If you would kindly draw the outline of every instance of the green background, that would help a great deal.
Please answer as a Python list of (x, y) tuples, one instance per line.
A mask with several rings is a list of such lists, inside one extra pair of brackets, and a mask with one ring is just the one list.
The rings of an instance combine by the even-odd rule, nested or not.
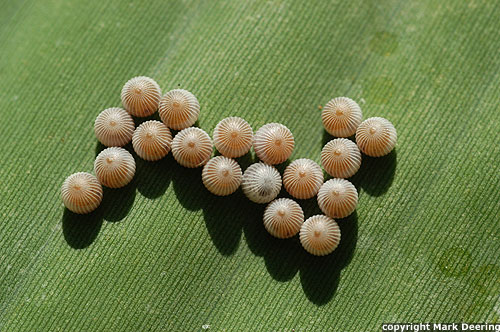
[[(382, 322), (455, 321), (500, 321), (499, 217), (500, 213), (500, 69), (500, 6), (498, 1), (479, 0), (367, 1), (105, 1), (2, 1), (0, 15), (0, 181), (0, 330), (6, 331), (202, 331), (205, 324), (212, 331), (378, 331)], [(285, 241), (274, 239), (264, 231), (261, 220), (264, 206), (250, 203), (240, 191), (224, 199), (210, 195), (201, 184), (200, 171), (181, 168), (170, 155), (156, 164), (138, 160), (135, 180), (123, 190), (106, 190), (102, 206), (89, 216), (77, 216), (64, 210), (59, 191), (65, 177), (76, 171), (92, 171), (94, 157), (102, 148), (94, 137), (93, 122), (100, 110), (120, 105), (120, 89), (126, 81), (137, 74), (153, 77), (165, 91), (179, 87), (192, 91), (203, 105), (198, 125), (211, 134), (218, 121), (227, 116), (242, 116), (256, 129), (268, 122), (281, 122), (292, 130), (297, 144), (291, 159), (310, 158), (318, 162), (322, 145), (330, 139), (321, 125), (320, 107), (336, 96), (347, 96), (359, 101), (365, 117), (380, 116), (390, 119), (398, 130), (397, 150), (382, 159), (364, 158), (360, 172), (352, 179), (361, 194), (356, 214), (339, 221), (343, 237), (339, 248), (330, 256), (319, 258), (304, 253), (297, 238)], [(307, 217), (319, 213), (315, 200), (301, 202)], [(253, 154), (239, 160), (244, 167), (252, 162)]]

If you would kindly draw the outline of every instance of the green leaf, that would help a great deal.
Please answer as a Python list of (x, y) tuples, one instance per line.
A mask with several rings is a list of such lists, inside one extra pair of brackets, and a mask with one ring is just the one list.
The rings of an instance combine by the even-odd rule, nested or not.
[[(500, 288), (500, 137), (500, 37), (500, 9), (494, 1), (481, 0), (365, 1), (96, 1), (2, 1), (0, 16), (0, 108), (1, 112), (0, 205), (0, 331), (377, 331), (386, 322), (499, 322)], [(65, 210), (58, 195), (65, 176), (78, 171), (92, 171), (94, 157), (102, 148), (93, 135), (93, 120), (102, 109), (121, 105), (120, 92), (125, 81), (138, 74), (153, 77), (165, 91), (180, 87), (194, 92), (202, 107), (198, 125), (211, 134), (218, 121), (227, 116), (242, 116), (256, 129), (268, 122), (282, 122), (295, 134), (296, 148), (291, 159), (310, 158), (319, 162), (321, 147), (331, 138), (322, 128), (320, 107), (336, 96), (349, 96), (360, 103), (365, 117), (380, 116), (390, 119), (398, 130), (397, 150), (382, 159), (364, 157), (360, 172), (351, 179), (361, 193), (356, 213), (339, 222), (343, 236), (340, 246), (330, 257), (312, 257), (302, 249), (297, 238), (284, 241), (270, 237), (261, 223), (264, 206), (250, 203), (240, 191), (226, 198), (214, 197), (202, 186), (199, 169), (183, 169), (169, 156), (156, 164), (137, 160), (137, 176), (127, 188), (106, 191), (102, 206), (89, 216), (77, 216)], [(320, 212), (314, 199), (301, 202), (307, 217)], [(245, 167), (255, 160), (253, 154), (239, 161)]]

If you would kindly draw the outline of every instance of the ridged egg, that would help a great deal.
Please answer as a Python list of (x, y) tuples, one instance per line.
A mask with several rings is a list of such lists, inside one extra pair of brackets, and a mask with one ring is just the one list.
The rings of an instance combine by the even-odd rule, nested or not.
[(316, 215), (307, 219), (303, 224), (300, 230), (299, 238), (304, 249), (312, 255), (321, 256), (327, 255), (334, 251), (339, 245), (341, 238), (341, 232), (337, 222), (333, 219), (323, 215)]
[(97, 138), (104, 146), (123, 146), (131, 141), (135, 126), (133, 119), (124, 109), (118, 108), (109, 108), (102, 111), (97, 117), (94, 123), (94, 131)]
[(281, 163), (287, 160), (292, 154), (294, 147), (294, 138), (290, 130), (282, 124), (276, 123), (268, 123), (260, 128), (254, 135), (253, 146), (257, 157), (265, 163), (272, 165)]
[(159, 121), (151, 120), (142, 123), (141, 125), (136, 128), (132, 138), (132, 143), (134, 150), (138, 156), (145, 160), (154, 161), (161, 159), (168, 154), (171, 148), (172, 140), (172, 136), (169, 128)]
[(181, 130), (174, 138), (172, 144), (172, 153), (175, 160), (181, 165), (188, 168), (193, 168), (200, 167), (206, 164), (210, 158), (212, 151), (212, 141), (207, 133), (202, 129), (195, 127), (192, 127)]
[(196, 97), (189, 91), (182, 89), (175, 89), (168, 92), (161, 98), (159, 106), (159, 115), (163, 122), (170, 128), (177, 130), (181, 130), (191, 126), (195, 123), (198, 118), (200, 111), (200, 105)]
[(249, 166), (244, 172), (241, 186), (243, 191), (247, 198), (256, 203), (267, 203), (275, 199), (281, 190), (282, 182), (280, 174), (276, 168), (264, 163), (256, 163)]
[(242, 170), (238, 163), (233, 159), (222, 156), (218, 156), (209, 160), (202, 170), (202, 180), (204, 185), (210, 192), (218, 196), (226, 196), (235, 192), (241, 184), (242, 178)]
[(283, 184), (288, 193), (295, 198), (300, 199), (308, 199), (316, 195), (323, 183), (323, 173), (321, 168), (317, 163), (309, 159), (304, 158), (293, 161), (285, 170), (283, 176)]
[(264, 212), (263, 221), (265, 228), (272, 236), (283, 239), (292, 237), (299, 232), (304, 220), (304, 214), (302, 209), (298, 203), (291, 199), (285, 198), (280, 198), (269, 203)]
[(347, 180), (335, 178), (325, 182), (320, 189), (317, 195), (318, 204), (321, 210), (328, 216), (334, 218), (344, 218), (351, 214), (356, 208), (358, 200), (358, 194), (354, 185)]
[(144, 76), (139, 76), (133, 78), (126, 82), (122, 89), (121, 94), (122, 103), (125, 109), (132, 115), (138, 117), (146, 117), (151, 115), (157, 110), (161, 96), (161, 90), (157, 82), (151, 78)]
[(103, 189), (97, 178), (93, 175), (85, 172), (79, 172), (71, 175), (64, 180), (61, 190), (61, 195), (64, 205), (71, 211), (78, 214), (86, 214), (95, 210), (101, 203), (103, 196)]
[(358, 126), (362, 120), (362, 111), (358, 104), (352, 99), (345, 97), (338, 97), (329, 101), (322, 110), (322, 122), (327, 132), (336, 137), (348, 137), (354, 135)]
[(220, 121), (215, 128), (213, 134), (214, 145), (221, 154), (230, 158), (236, 158), (244, 155), (249, 151), (252, 146), (253, 134), (253, 130), (247, 121), (239, 117), (229, 117)]
[(330, 140), (323, 148), (321, 154), (321, 162), (323, 167), (328, 174), (337, 178), (348, 178), (354, 175), (359, 169), (361, 165), (361, 154), (356, 144), (349, 139), (341, 138)]
[(115, 188), (120, 188), (128, 184), (134, 177), (136, 168), (136, 164), (132, 155), (125, 149), (118, 147), (110, 147), (100, 152), (96, 158), (94, 164), (94, 171), (99, 182), (106, 187)]
[(397, 139), (397, 133), (395, 128), (389, 120), (379, 117), (373, 117), (367, 119), (361, 123), (356, 132), (356, 141), (360, 150), (367, 155), (373, 157), (380, 157), (389, 154), (395, 147)]

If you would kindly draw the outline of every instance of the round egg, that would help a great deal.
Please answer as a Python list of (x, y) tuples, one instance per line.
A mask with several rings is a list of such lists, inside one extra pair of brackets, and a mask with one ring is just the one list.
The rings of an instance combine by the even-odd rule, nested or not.
[(367, 155), (373, 157), (380, 157), (389, 154), (395, 147), (397, 139), (397, 133), (395, 128), (389, 120), (379, 117), (372, 117), (362, 122), (356, 132), (356, 141), (360, 150)]
[(253, 135), (253, 131), (250, 125), (243, 119), (239, 117), (229, 117), (220, 121), (215, 128), (213, 134), (214, 145), (221, 154), (230, 158), (236, 158), (245, 155), (249, 151), (252, 146)]
[(303, 224), (300, 230), (299, 238), (304, 249), (312, 255), (321, 256), (327, 255), (334, 251), (339, 245), (341, 238), (341, 231), (336, 221), (324, 215), (316, 215), (307, 219)]
[(182, 89), (175, 89), (168, 92), (161, 98), (159, 106), (159, 113), (160, 117), (167, 127), (177, 130), (181, 130), (191, 126), (195, 123), (198, 118), (200, 111), (200, 106), (196, 97), (189, 91)]
[(294, 147), (294, 138), (290, 130), (284, 125), (277, 123), (269, 123), (261, 127), (256, 133), (255, 132), (253, 143), (254, 150), (258, 158), (269, 165), (279, 164), (287, 160), (292, 154)]
[(103, 189), (97, 178), (93, 175), (85, 172), (79, 172), (71, 175), (64, 180), (61, 190), (61, 196), (64, 204), (68, 210), (78, 214), (86, 214), (95, 210), (101, 203), (103, 196)]
[(250, 200), (256, 203), (268, 203), (277, 197), (281, 189), (282, 183), (280, 174), (276, 168), (264, 163), (256, 163), (249, 166), (244, 172), (241, 186), (244, 193)]
[(108, 108), (101, 112), (97, 117), (94, 124), (94, 131), (97, 138), (104, 146), (123, 146), (130, 142), (132, 138), (135, 129), (135, 125), (133, 120), (129, 113), (120, 108)]
[(138, 156), (145, 160), (154, 161), (164, 158), (170, 151), (172, 143), (172, 136), (170, 130), (161, 122), (155, 120), (151, 120), (142, 123), (134, 132), (132, 139), (132, 143), (134, 150)]
[(181, 130), (174, 138), (172, 144), (172, 153), (175, 160), (181, 165), (188, 168), (194, 168), (204, 166), (208, 161), (212, 153), (212, 141), (207, 133), (202, 129), (195, 127), (191, 127)]
[(338, 97), (329, 101), (322, 110), (322, 120), (325, 130), (332, 135), (338, 137), (348, 137), (354, 135), (358, 127), (362, 120), (362, 111), (358, 104), (352, 99), (345, 97)]
[(242, 178), (242, 170), (238, 163), (233, 159), (222, 156), (218, 156), (209, 160), (202, 170), (202, 180), (204, 185), (210, 192), (218, 196), (226, 196), (235, 192), (241, 184)]
[(134, 177), (136, 169), (136, 164), (132, 155), (125, 149), (118, 147), (110, 147), (100, 152), (96, 158), (94, 164), (94, 171), (99, 182), (106, 187), (115, 188), (121, 188), (128, 184)]
[(304, 214), (302, 209), (298, 203), (291, 199), (285, 198), (280, 198), (269, 203), (264, 212), (263, 221), (265, 228), (272, 236), (283, 239), (292, 237), (299, 232), (304, 220)]
[(354, 175), (359, 169), (361, 165), (361, 154), (356, 144), (349, 139), (341, 138), (330, 140), (323, 148), (321, 154), (321, 162), (326, 172), (330, 175), (336, 178), (348, 178)]
[(300, 199), (308, 199), (313, 197), (316, 195), (323, 183), (323, 173), (320, 166), (315, 162), (309, 159), (303, 158), (293, 161), (285, 170), (283, 176), (283, 184), (288, 193), (295, 198)]
[(358, 194), (354, 185), (347, 180), (335, 178), (325, 182), (320, 189), (317, 195), (317, 201), (320, 208), (327, 216), (334, 218), (344, 218), (351, 214), (356, 208), (358, 200)]
[(125, 109), (132, 115), (138, 117), (146, 117), (152, 115), (157, 110), (161, 96), (161, 90), (157, 82), (151, 78), (143, 76), (139, 76), (133, 78), (126, 82), (122, 89), (121, 94), (122, 103)]

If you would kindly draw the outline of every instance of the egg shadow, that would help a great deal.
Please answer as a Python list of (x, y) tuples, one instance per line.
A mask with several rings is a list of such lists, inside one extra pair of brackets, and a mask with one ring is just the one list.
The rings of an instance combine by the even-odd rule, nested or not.
[(172, 181), (177, 200), (186, 209), (192, 211), (197, 211), (202, 210), (207, 231), (213, 243), (217, 249), (222, 255), (227, 256), (234, 254), (238, 247), (241, 236), (241, 229), (242, 215), (246, 214), (246, 210), (240, 204), (245, 204), (246, 200), (240, 190), (228, 196), (221, 197), (211, 194), (204, 186), (201, 178), (202, 168), (186, 168), (177, 164), (172, 168), (175, 175)]
[[(355, 185), (359, 193), (360, 187), (371, 196), (381, 196), (389, 189), (393, 181), (397, 164), (397, 151), (395, 149), (387, 155), (382, 157), (372, 157), (362, 154), (362, 160), (360, 168), (355, 175), (348, 179), (350, 181)], [(323, 132), (323, 146), (336, 137), (332, 136), (325, 129)], [(333, 178), (325, 172), (324, 173), (326, 180)], [(355, 142), (355, 135), (347, 138), (354, 142)]]
[(341, 271), (350, 263), (354, 254), (358, 236), (358, 218), (355, 210), (351, 215), (345, 218), (337, 220), (341, 233), (341, 240), (334, 252), (326, 256), (314, 256), (303, 251), (299, 259), (301, 284), (305, 294), (309, 300), (319, 306), (327, 304), (332, 298), (339, 285)]
[[(103, 199), (100, 206), (104, 220), (112, 222), (116, 222), (121, 220), (126, 217), (132, 206), (135, 200), (137, 186), (140, 181), (137, 180), (138, 170), (137, 163), (138, 157), (133, 150), (131, 143), (126, 144), (123, 148), (133, 155), (136, 165), (136, 173), (130, 183), (121, 188), (110, 188), (103, 186)], [(95, 152), (96, 157), (101, 152), (108, 147), (99, 142), (96, 143)]]
[(201, 176), (202, 172), (202, 167), (196, 168), (187, 168), (175, 163), (172, 167), (172, 171), (175, 175), (172, 180), (175, 193), (176, 193), (176, 197), (181, 205), (186, 209), (192, 211), (198, 211), (208, 204), (212, 202), (214, 197), (207, 191), (202, 182)]
[(130, 183), (125, 186), (121, 188), (111, 188), (103, 187), (103, 199), (101, 204), (103, 219), (110, 222), (116, 222), (120, 221), (125, 218), (128, 214), (135, 200), (136, 194), (137, 183), (137, 179), (134, 177)]
[(323, 130), (322, 146), (324, 147), (328, 142), (336, 138), (337, 137), (335, 137), (331, 135), (325, 130)]
[(237, 249), (240, 242), (242, 231), (242, 216), (246, 213), (244, 209), (235, 207), (241, 207), (241, 202), (246, 199), (240, 191), (231, 195), (223, 197), (216, 196), (203, 207), (203, 214), (207, 230), (215, 246), (222, 255), (228, 256), (233, 254)]
[(272, 236), (268, 233), (263, 224), (262, 218), (266, 205), (264, 204), (256, 205), (248, 208), (248, 213), (245, 214), (243, 228), (247, 244), (251, 251), (256, 255), (263, 257), (267, 271), (275, 280), (283, 282), (291, 280), (296, 274), (299, 268), (297, 261), (301, 254), (301, 248), (296, 237), (289, 239), (279, 239)]
[(141, 158), (134, 152), (132, 153), (136, 162), (136, 168), (135, 181), (137, 184), (137, 190), (145, 197), (151, 199), (155, 199), (163, 195), (169, 186), (173, 175), (173, 168), (177, 165), (170, 152), (166, 157), (165, 157), (157, 161), (147, 161)]
[(152, 115), (145, 117), (140, 117), (132, 116), (134, 123), (136, 128), (145, 122), (155, 120), (153, 121), (158, 121), (162, 122), (158, 112), (156, 110)]
[(95, 151), (95, 155), (97, 158), (97, 155), (105, 149), (108, 147), (104, 145), (98, 141), (96, 144)]
[[(253, 253), (264, 258), (266, 269), (275, 280), (282, 282), (289, 281), (299, 272), (302, 286), (304, 293), (309, 300), (317, 305), (324, 305), (330, 301), (338, 287), (341, 270), (349, 264), (354, 253), (358, 235), (358, 223), (356, 211), (348, 217), (338, 220), (342, 236), (340, 244), (332, 254), (321, 257), (314, 256), (306, 252), (301, 245), (298, 235), (288, 239), (278, 239), (270, 235), (266, 230), (262, 221), (262, 216), (266, 205), (252, 205), (244, 208), (248, 211), (244, 216), (243, 228), (247, 244)], [(316, 198), (300, 201), (299, 202), (304, 211), (305, 218), (322, 213), (316, 202)]]
[(361, 166), (357, 173), (349, 180), (357, 187), (361, 187), (365, 192), (372, 196), (380, 196), (387, 192), (391, 185), (394, 179), (395, 172), (397, 165), (397, 151), (394, 150), (386, 156), (374, 158), (363, 154), (362, 159)]
[[(96, 158), (98, 154), (109, 147), (104, 145), (98, 141), (96, 143), (95, 152), (95, 156)], [(131, 143), (130, 142), (124, 146), (120, 147), (126, 150), (133, 155), (135, 159), (139, 158), (136, 156)]]
[[(127, 202), (130, 208), (135, 198), (135, 189), (137, 189), (141, 194), (147, 198), (154, 199), (164, 194), (170, 183), (172, 174), (172, 165), (176, 165), (175, 161), (170, 153), (165, 157), (157, 161), (147, 161), (139, 157), (135, 152), (131, 143), (122, 147), (133, 155), (136, 165), (136, 172), (134, 178), (130, 184), (123, 188), (117, 189), (122, 191), (112, 190), (108, 192), (111, 201), (116, 201), (121, 197)], [(95, 149), (96, 156), (107, 147), (98, 142)], [(109, 217), (111, 221), (116, 221), (120, 214), (116, 212)], [(142, 120), (143, 118), (138, 118)], [(128, 209), (125, 213), (129, 211)]]
[(65, 208), (62, 219), (63, 236), (68, 245), (75, 249), (84, 249), (94, 242), (101, 228), (103, 221), (103, 210), (100, 205), (95, 211), (83, 215), (74, 213)]
[[(330, 134), (325, 130), (323, 130), (322, 146), (324, 147), (327, 143), (334, 139), (338, 138), (342, 138), (341, 137), (337, 137), (333, 136)], [(355, 135), (351, 135), (353, 136), (345, 137), (345, 138), (350, 140), (354, 142), (355, 142)]]

